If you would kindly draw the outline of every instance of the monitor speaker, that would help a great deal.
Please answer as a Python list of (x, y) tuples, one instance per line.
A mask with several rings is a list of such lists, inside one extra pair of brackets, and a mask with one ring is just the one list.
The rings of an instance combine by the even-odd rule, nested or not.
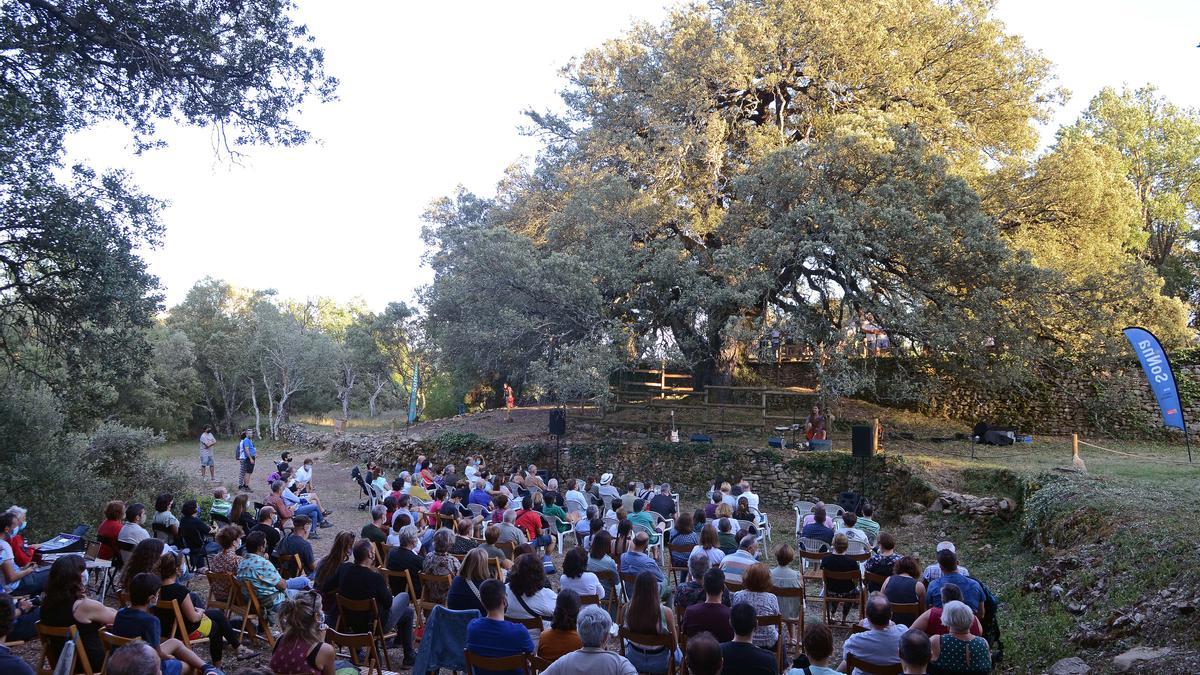
[(876, 452), (876, 435), (872, 425), (854, 425), (852, 428), (852, 456), (857, 457), (868, 458), (873, 457)]
[(566, 411), (562, 408), (551, 410), (549, 421), (549, 434), (561, 437), (565, 435), (566, 431)]

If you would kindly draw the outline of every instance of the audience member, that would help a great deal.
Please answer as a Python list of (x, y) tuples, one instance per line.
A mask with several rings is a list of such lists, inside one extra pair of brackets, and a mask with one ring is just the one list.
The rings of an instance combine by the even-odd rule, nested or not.
[(171, 511), (174, 505), (173, 495), (169, 493), (164, 493), (157, 496), (155, 502), (155, 514), (152, 521), (153, 536), (171, 544), (177, 544), (180, 522)]
[(877, 539), (880, 535), (881, 528), (879, 523), (873, 518), (875, 510), (874, 506), (868, 503), (864, 503), (861, 507), (861, 514), (857, 520), (856, 527), (860, 530), (867, 534), (869, 538)]
[(596, 595), (601, 600), (606, 597), (606, 592), (595, 573), (587, 571), (589, 552), (581, 547), (576, 547), (567, 551), (563, 563), (563, 573), (560, 577), (559, 582), (560, 591), (570, 589), (581, 596)]
[(943, 549), (938, 554), (938, 565), (942, 573), (928, 585), (927, 597), (929, 605), (935, 607), (941, 606), (943, 602), (941, 596), (942, 588), (949, 583), (956, 585), (962, 593), (962, 601), (976, 613), (981, 610), (985, 597), (982, 586), (975, 580), (966, 576), (957, 564), (957, 557), (955, 551), (948, 549)]
[(36, 565), (30, 563), (23, 567), (18, 567), (11, 541), (17, 530), (18, 519), (15, 513), (7, 512), (0, 515), (0, 578), (0, 590), (15, 595), (35, 595), (41, 593), (45, 587), (49, 574), (46, 570), (39, 571)]
[[(460, 563), (450, 552), (454, 539), (454, 535), (450, 530), (443, 528), (436, 531), (432, 540), (432, 551), (426, 555), (421, 571), (428, 575), (447, 576), (452, 577), (458, 574)], [(429, 587), (425, 591), (424, 599), (440, 603), (444, 601), (449, 589), (449, 582), (439, 582), (435, 584), (431, 582)]]
[(378, 619), (385, 633), (390, 633), (395, 627), (397, 636), (404, 653), (404, 667), (411, 667), (415, 657), (413, 649), (413, 631), (414, 611), (411, 607), (407, 593), (392, 594), (384, 578), (377, 570), (377, 549), (373, 543), (365, 539), (359, 539), (352, 548), (353, 565), (341, 565), (337, 583), (338, 595), (350, 600), (374, 600), (374, 611), (370, 613), (347, 612), (340, 617), (350, 632), (363, 633), (370, 632), (372, 621)]
[[(932, 582), (941, 576), (943, 573), (939, 562), (934, 562), (926, 567), (922, 573), (921, 579), (925, 584), (928, 589)], [(940, 554), (943, 551), (949, 551), (956, 554), (956, 548), (952, 541), (941, 541), (936, 546), (936, 554)], [(958, 564), (956, 572), (964, 576), (970, 576), (968, 569), (964, 566)]]
[(556, 660), (544, 671), (542, 675), (636, 675), (637, 671), (627, 658), (604, 648), (610, 633), (612, 623), (607, 611), (596, 605), (588, 605), (581, 609), (576, 620), (577, 632), (582, 646), (577, 650), (566, 654)]
[(207, 666), (203, 660), (179, 640), (174, 638), (162, 640), (162, 627), (159, 619), (149, 612), (149, 608), (157, 604), (161, 585), (160, 577), (149, 573), (140, 573), (132, 579), (129, 589), (130, 606), (118, 610), (109, 631), (118, 637), (140, 639), (156, 650), (161, 660), (162, 672), (167, 675), (177, 675), (183, 672), (184, 665), (201, 672)]
[(31, 605), (26, 605), (24, 610), (14, 600), (11, 596), (5, 593), (0, 593), (0, 673), (15, 675), (33, 675), (33, 670), (18, 656), (12, 653), (8, 646), (3, 643), (7, 641), (21, 641), (27, 637), (14, 636), (14, 628), (23, 611), (34, 610)]
[[(235, 648), (239, 659), (254, 657), (258, 653), (242, 644), (239, 634), (232, 627), (229, 619), (222, 610), (197, 607), (187, 586), (179, 582), (182, 556), (167, 550), (159, 560), (156, 571), (161, 583), (158, 600), (166, 603), (177, 602), (184, 622), (184, 629), (189, 635), (198, 634), (202, 637), (208, 637), (210, 654), (213, 663), (220, 666), (226, 643)], [(163, 634), (173, 635), (176, 618), (174, 609), (156, 609), (152, 611), (164, 627)]]
[(720, 549), (725, 556), (731, 555), (737, 551), (739, 542), (736, 534), (733, 530), (733, 522), (730, 517), (724, 516), (718, 513), (717, 528), (719, 545)]
[(381, 505), (376, 505), (370, 509), (371, 522), (363, 526), (359, 536), (372, 542), (382, 544), (386, 542), (387, 536), (385, 529), (387, 521), (387, 508)]
[(831, 630), (827, 624), (819, 622), (808, 622), (805, 626), (802, 636), (803, 656), (807, 656), (808, 665), (805, 669), (793, 668), (788, 675), (841, 675), (841, 671), (828, 667), (833, 653), (833, 638)]
[(279, 617), (282, 633), (275, 644), (269, 663), (272, 673), (324, 673), (339, 672), (349, 664), (337, 662), (335, 646), (323, 642), (322, 613), (323, 603), (320, 596), (315, 594), (303, 594), (284, 602), (280, 608)]
[(605, 587), (606, 594), (620, 593), (621, 589), (620, 575), (617, 563), (610, 554), (612, 549), (612, 538), (607, 531), (599, 530), (591, 539), (587, 567), (587, 572), (598, 573), (609, 572), (616, 583), (609, 581), (602, 582)]
[[(504, 583), (494, 579), (489, 579), (480, 586), (481, 602), (487, 611), (487, 615), (472, 620), (468, 625), (467, 632), (466, 649), (472, 653), (487, 657), (500, 657), (521, 654), (531, 655), (534, 651), (534, 645), (529, 632), (522, 625), (508, 621), (504, 618), (508, 607)], [(497, 671), (489, 675), (524, 675), (524, 669), (515, 669), (508, 671)], [(535, 561), (540, 570), (540, 561)]]
[(706, 523), (700, 531), (699, 542), (692, 552), (701, 551), (708, 557), (712, 565), (720, 565), (726, 554), (721, 549), (719, 535), (715, 526), (711, 523)]
[[(236, 580), (249, 582), (255, 595), (267, 616), (268, 623), (272, 623), (279, 607), (285, 597), (285, 591), (289, 589), (289, 582), (285, 582), (273, 564), (264, 556), (266, 539), (261, 533), (254, 532), (246, 536), (244, 543), (245, 556), (239, 564), (236, 574)], [(293, 580), (297, 588), (301, 587), (299, 581), (308, 582), (307, 578), (299, 577)]]
[[(98, 632), (116, 619), (116, 611), (89, 597), (86, 590), (87, 570), (83, 556), (62, 556), (52, 564), (41, 608), (40, 620), (43, 625), (59, 628), (75, 627), (90, 663), (103, 664), (104, 650)], [(55, 660), (62, 648), (63, 640), (50, 639), (51, 653)], [(155, 542), (161, 547), (162, 542)]]
[(160, 675), (164, 672), (162, 668), (162, 661), (157, 651), (149, 645), (139, 640), (124, 645), (114, 650), (105, 662), (104, 671), (107, 675)]
[[(885, 532), (878, 535), (877, 550), (864, 565), (864, 571), (870, 573), (886, 577), (891, 576), (894, 572), (895, 564), (902, 557), (894, 551), (896, 543), (894, 537), (889, 533)], [(872, 592), (880, 590), (881, 583), (867, 582), (868, 590)]]
[[(518, 556), (512, 569), (507, 578), (507, 605), (506, 616), (517, 619), (541, 619), (545, 625), (553, 616), (556, 601), (556, 593), (550, 588), (540, 556), (534, 553), (527, 553)], [(531, 632), (531, 637), (535, 637), (537, 632)]]
[(494, 525), (489, 525), (484, 532), (485, 542), (479, 546), (488, 554), (488, 558), (498, 558), (501, 562), (501, 566), (505, 569), (510, 569), (512, 565), (512, 561), (508, 559), (507, 553), (495, 545), (499, 542), (502, 530), (500, 526)]
[[(672, 610), (661, 604), (659, 584), (662, 577), (657, 577), (650, 571), (642, 571), (636, 576), (632, 593), (624, 614), (624, 629), (631, 633), (641, 635), (671, 635), (678, 645), (677, 625)], [(678, 663), (683, 656), (677, 647), (673, 650), (660, 646), (643, 644), (627, 638), (625, 642), (625, 655), (640, 673), (666, 673), (671, 659)]]
[(721, 569), (725, 572), (727, 580), (734, 583), (742, 583), (742, 577), (746, 570), (758, 563), (757, 556), (757, 539), (752, 535), (747, 534), (739, 540), (738, 550), (724, 557), (720, 565)]
[(102, 543), (96, 557), (105, 560), (111, 560), (118, 554), (117, 541), (124, 524), (125, 512), (125, 505), (123, 501), (113, 500), (106, 505), (105, 512), (105, 519), (99, 526), (97, 530), (97, 539)]
[(800, 537), (822, 541), (827, 544), (831, 543), (834, 537), (835, 533), (832, 527), (826, 524), (828, 521), (824, 508), (818, 507), (814, 512), (813, 516), (813, 521), (804, 525)]
[[(682, 632), (690, 638), (705, 632), (709, 633), (720, 642), (728, 642), (734, 638), (733, 630), (730, 623), (730, 608), (726, 599), (725, 574), (719, 569), (709, 569), (703, 574), (702, 583), (705, 596), (704, 601), (685, 607), (682, 620)], [(707, 561), (703, 556), (697, 556), (698, 560)]]
[(853, 542), (856, 541), (863, 545), (864, 548), (870, 548), (871, 544), (865, 532), (856, 527), (858, 518), (853, 512), (847, 511), (842, 514), (839, 524), (837, 522), (836, 532), (842, 533), (846, 535), (848, 540)]
[(138, 503), (134, 503), (127, 506), (125, 515), (126, 521), (118, 536), (118, 542), (135, 545), (151, 536), (142, 526), (145, 520), (145, 505)]
[(210, 513), (216, 520), (225, 519), (227, 522), (232, 503), (228, 498), (228, 490), (222, 486), (217, 486), (213, 492), (214, 498), (210, 509)]
[(752, 510), (749, 505), (749, 500), (742, 496), (737, 497), (737, 504), (731, 516), (736, 520), (747, 521), (753, 523), (758, 521), (757, 513)]
[[(790, 567), (795, 558), (795, 550), (788, 544), (784, 543), (775, 548), (776, 567), (770, 569), (771, 585), (777, 588), (801, 588), (803, 584), (800, 572)], [(794, 597), (779, 597), (778, 602), (782, 616), (786, 619), (793, 619), (798, 618), (801, 607), (801, 599)]]
[(576, 630), (576, 624), (581, 605), (579, 594), (569, 588), (559, 592), (549, 629), (542, 631), (537, 642), (537, 656), (553, 661), (566, 654), (582, 647), (581, 640)]
[[(827, 515), (827, 511), (825, 507), (825, 503), (821, 501), (817, 501), (811, 509), (810, 513), (805, 515), (802, 521), (802, 527), (816, 522), (824, 524), (828, 528), (832, 530), (834, 527), (834, 522), (832, 518)], [(825, 516), (822, 518), (818, 518), (817, 515), (818, 510)]]
[[(676, 587), (673, 596), (676, 615), (682, 616), (688, 607), (705, 601), (706, 593), (703, 583), (706, 573), (712, 568), (708, 557), (701, 551), (694, 550), (688, 560), (688, 580)], [(728, 590), (724, 588), (724, 574), (722, 571), (722, 604), (730, 606), (731, 602)]]
[[(870, 664), (883, 666), (899, 665), (898, 650), (900, 637), (908, 627), (895, 624), (892, 620), (891, 606), (886, 597), (878, 593), (869, 595), (866, 606), (867, 631), (851, 634), (843, 644), (843, 657), (851, 655)], [(851, 675), (870, 675), (856, 667)], [(846, 673), (845, 660), (838, 669)]]
[(775, 654), (754, 645), (752, 637), (757, 628), (757, 615), (754, 607), (746, 603), (735, 603), (730, 612), (730, 619), (734, 637), (732, 641), (722, 643), (721, 648), (723, 664), (722, 675), (776, 675), (779, 671)]
[(650, 542), (649, 537), (646, 532), (638, 532), (633, 538), (633, 549), (624, 553), (620, 559), (620, 569), (622, 574), (638, 574), (645, 572), (652, 574), (662, 588), (665, 583), (665, 577), (656, 560), (650, 556), (646, 552)]
[[(945, 634), (949, 631), (941, 621), (943, 607), (929, 607), (910, 627), (919, 629), (931, 636)], [(962, 593), (958, 586), (952, 583), (946, 583), (942, 588), (942, 602), (962, 601)], [(972, 635), (982, 636), (982, 627), (977, 617), (969, 630)]]
[(127, 589), (130, 582), (136, 574), (146, 572), (153, 572), (166, 547), (163, 541), (152, 538), (146, 538), (135, 546), (122, 568), (122, 575), (118, 586), (122, 589)]
[(308, 540), (310, 536), (309, 530), (311, 522), (306, 516), (298, 515), (293, 518), (293, 529), (287, 534), (283, 536), (274, 550), (274, 557), (280, 561), (280, 566), (285, 570), (295, 566), (295, 556), (299, 556), (300, 569), (295, 570), (295, 576), (310, 576), (315, 568), (315, 560), (312, 546)]
[[(769, 568), (764, 563), (756, 563), (745, 570), (743, 579), (744, 589), (733, 594), (732, 600), (734, 604), (747, 603), (754, 607), (758, 616), (772, 616), (781, 614), (777, 598), (771, 591), (771, 577)], [(777, 626), (762, 626), (755, 630), (752, 640), (755, 645), (773, 651), (780, 636)]]
[(486, 609), (482, 604), (480, 592), (481, 584), (492, 576), (487, 553), (479, 547), (467, 553), (460, 567), (458, 575), (453, 578), (447, 597), (447, 608), (453, 610), (461, 610), (474, 609), (479, 610), (482, 614), (486, 614)]
[(354, 565), (352, 550), (356, 540), (352, 532), (340, 532), (334, 539), (329, 553), (323, 557), (317, 562), (312, 586), (321, 594), (323, 606), (329, 608), (326, 613), (328, 623), (336, 624), (336, 619), (339, 609), (336, 602), (336, 597), (339, 583), (345, 568)]
[(974, 613), (970, 607), (962, 602), (955, 600), (946, 603), (942, 609), (941, 620), (949, 632), (943, 634), (935, 635), (930, 638), (931, 652), (931, 666), (939, 673), (990, 673), (992, 666), (989, 645), (983, 637), (971, 635), (970, 630), (976, 620)]
[(931, 660), (931, 642), (929, 636), (917, 629), (910, 629), (901, 636), (898, 652), (904, 675), (925, 675)]
[(283, 534), (273, 525), (276, 515), (275, 511), (272, 507), (264, 506), (258, 513), (257, 523), (245, 534), (252, 532), (258, 532), (264, 535), (266, 543), (266, 550), (273, 551), (282, 538)]
[[(840, 533), (833, 538), (833, 551), (825, 555), (821, 560), (820, 569), (826, 571), (837, 572), (859, 571), (858, 563), (852, 558), (845, 554), (848, 547), (848, 540), (844, 534)], [(848, 601), (859, 599), (860, 590), (857, 584), (850, 580), (830, 580), (825, 585), (824, 592), (826, 597), (845, 598), (848, 602), (841, 602), (842, 619), (845, 620), (851, 606), (858, 603)]]
[(648, 507), (650, 511), (653, 511), (668, 519), (675, 518), (678, 508), (675, 500), (671, 494), (671, 486), (667, 483), (663, 483), (659, 488), (658, 493), (652, 496), (649, 501)]
[[(256, 524), (255, 520), (251, 515), (248, 507), (249, 503), (249, 495), (242, 493), (235, 497), (229, 512), (228, 520), (233, 524), (237, 525), (242, 528), (243, 532), (246, 534), (253, 530)], [(274, 514), (274, 508), (270, 511)]]
[[(422, 592), (421, 581), (419, 575), (424, 567), (424, 558), (418, 553), (420, 546), (416, 527), (409, 525), (402, 528), (398, 533), (398, 544), (394, 546), (389, 553), (386, 566), (390, 571), (407, 571), (413, 585), (412, 592), (417, 596), (413, 600), (421, 598)], [(390, 589), (394, 595), (407, 591), (403, 580), (395, 577), (389, 577)]]
[[(916, 578), (919, 573), (917, 560), (909, 555), (898, 559), (894, 566), (894, 574), (888, 577), (882, 585), (881, 591), (893, 605), (900, 604), (924, 603), (926, 594), (925, 585)], [(893, 617), (896, 623), (911, 626), (917, 618), (917, 614), (913, 613), (898, 614)]]
[(689, 675), (716, 675), (722, 672), (723, 664), (721, 646), (711, 633), (703, 632), (687, 642), (687, 662)]
[(497, 543), (510, 543), (523, 544), (529, 541), (525, 531), (520, 527), (515, 524), (518, 516), (518, 511), (514, 509), (510, 509), (503, 512), (502, 521), (499, 525), (500, 533)]

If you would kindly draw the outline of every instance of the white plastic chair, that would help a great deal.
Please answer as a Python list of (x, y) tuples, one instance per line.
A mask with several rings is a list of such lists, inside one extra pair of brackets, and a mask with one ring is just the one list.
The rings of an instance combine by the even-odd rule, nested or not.
[(543, 518), (548, 522), (550, 534), (557, 540), (557, 548), (560, 553), (565, 553), (565, 538), (569, 536), (575, 539), (578, 546), (578, 539), (577, 534), (573, 526), (568, 527), (566, 531), (560, 532), (558, 528), (560, 524), (565, 525), (569, 525), (552, 514), (543, 514)]

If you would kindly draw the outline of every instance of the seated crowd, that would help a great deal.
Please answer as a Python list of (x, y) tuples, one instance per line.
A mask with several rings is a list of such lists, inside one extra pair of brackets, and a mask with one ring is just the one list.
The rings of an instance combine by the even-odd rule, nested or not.
[[(893, 534), (880, 530), (870, 504), (833, 522), (820, 502), (801, 520), (800, 551), (786, 543), (765, 551), (765, 519), (748, 481), (716, 482), (707, 506), (682, 514), (669, 485), (631, 482), (620, 495), (611, 476), (560, 482), (533, 467), (497, 475), (485, 471), (480, 457), (469, 457), (461, 477), (452, 465), (436, 473), (425, 457), (388, 484), (377, 466), (368, 467), (369, 483), (390, 488), (358, 533), (340, 532), (327, 555), (317, 559), (309, 542), (328, 514), (311, 492), (293, 495), (285, 464), (272, 476), (270, 497), (252, 513), (245, 493), (230, 500), (224, 488), (216, 488), (208, 526), (189, 500), (175, 519), (172, 494), (158, 497), (148, 533), (144, 505), (110, 501), (99, 529), (97, 559), (113, 561), (117, 610), (92, 597), (84, 556), (62, 555), (44, 572), (31, 568), (31, 552), (20, 537), (26, 513), (16, 507), (0, 516), (0, 637), (17, 642), (35, 637), (35, 624), (77, 630), (84, 655), (96, 671), (107, 657), (100, 633), (141, 641), (112, 652), (106, 672), (121, 675), (123, 666), (157, 658), (161, 672), (218, 672), (228, 644), (240, 659), (256, 654), (248, 643), (260, 635), (273, 644), (269, 663), (275, 672), (331, 674), (345, 665), (322, 639), (323, 625), (344, 633), (385, 633), (403, 654), (402, 668), (414, 666), (416, 630), (434, 605), (479, 615), (466, 626), (465, 649), (481, 657), (536, 655), (548, 673), (665, 673), (685, 660), (690, 673), (767, 675), (788, 670), (788, 654), (799, 654), (790, 675), (867, 672), (854, 665), (901, 666), (904, 673), (987, 673), (992, 667), (979, 619), (989, 595), (962, 565), (951, 541), (937, 545), (937, 562), (922, 571), (917, 557), (899, 554)], [(839, 600), (826, 614), (851, 629), (835, 667), (831, 625), (803, 618), (804, 584), (826, 573), (860, 572), (821, 583), (820, 601)], [(234, 629), (225, 607), (242, 603), (252, 611), (246, 632)], [(189, 568), (209, 577), (208, 600), (188, 590)], [(209, 664), (175, 635), (208, 638)], [(20, 661), (0, 646), (0, 667)], [(611, 632), (617, 635), (618, 652), (605, 649)], [(561, 574), (550, 556), (562, 546)], [(847, 622), (849, 612), (862, 606), (858, 624)], [(38, 608), (21, 597), (45, 594)], [(63, 639), (51, 643), (56, 659)], [(807, 563), (822, 573), (803, 573)]]

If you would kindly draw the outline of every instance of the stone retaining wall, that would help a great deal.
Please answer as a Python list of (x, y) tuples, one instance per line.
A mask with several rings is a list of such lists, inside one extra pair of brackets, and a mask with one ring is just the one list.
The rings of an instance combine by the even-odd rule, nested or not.
[[(374, 461), (394, 471), (411, 466), (418, 454), (427, 455), (435, 467), (451, 463), (460, 466), (467, 455), (481, 454), (487, 467), (508, 469), (533, 463), (562, 475), (583, 478), (613, 472), (617, 486), (633, 481), (669, 481), (675, 491), (695, 498), (706, 492), (714, 479), (732, 480), (744, 476), (764, 503), (776, 509), (788, 509), (797, 500), (835, 502), (842, 491), (862, 489), (881, 510), (879, 516), (891, 522), (907, 511), (924, 507), (940, 496), (899, 456), (878, 456), (861, 464), (845, 452), (782, 453), (770, 448), (740, 448), (702, 444), (645, 443), (563, 444), (561, 451), (561, 472), (554, 471), (556, 461), (554, 445), (535, 444), (506, 447), (470, 434), (448, 434), (428, 439), (416, 440), (388, 434), (348, 434), (318, 433), (292, 424), (280, 430), (284, 440), (298, 446), (338, 452), (358, 462)], [(776, 525), (791, 528), (792, 522)]]

